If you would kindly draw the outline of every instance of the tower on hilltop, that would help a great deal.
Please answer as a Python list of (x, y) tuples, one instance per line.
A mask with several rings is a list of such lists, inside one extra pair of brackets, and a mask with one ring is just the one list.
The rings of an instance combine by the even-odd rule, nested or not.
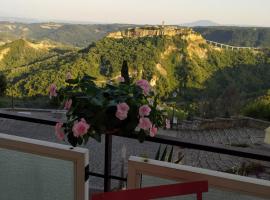
[(161, 35), (163, 36), (164, 35), (165, 21), (163, 19), (161, 27)]

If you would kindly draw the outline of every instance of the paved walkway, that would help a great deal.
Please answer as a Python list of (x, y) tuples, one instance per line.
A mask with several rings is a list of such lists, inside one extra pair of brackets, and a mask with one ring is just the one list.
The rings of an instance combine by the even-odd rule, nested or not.
[[(266, 146), (263, 142), (265, 134), (263, 130), (252, 128), (243, 127), (245, 128), (218, 129), (213, 130), (193, 131), (164, 131), (160, 134), (168, 135), (189, 140), (197, 141), (205, 143), (214, 144), (222, 144), (228, 146), (239, 147), (244, 148), (265, 150), (270, 152), (270, 148), (266, 147)], [(258, 176), (262, 178), (270, 180), (270, 163), (263, 162), (259, 162), (255, 160), (248, 159), (222, 154), (190, 149), (182, 149), (178, 148), (175, 153), (181, 153), (185, 155), (181, 163), (187, 165), (215, 170), (220, 171), (226, 172), (239, 169), (243, 164), (254, 168), (258, 167), (259, 170), (261, 164), (266, 167), (266, 173), (252, 174), (251, 172), (250, 176)]]

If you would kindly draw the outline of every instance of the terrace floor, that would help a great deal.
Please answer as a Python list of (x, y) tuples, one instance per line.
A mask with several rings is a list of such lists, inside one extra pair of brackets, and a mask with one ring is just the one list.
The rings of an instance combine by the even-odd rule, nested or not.
[[(256, 129), (254, 128), (242, 127), (240, 128), (220, 129), (196, 131), (192, 130), (178, 131), (163, 131), (159, 134), (170, 135), (179, 138), (211, 144), (221, 144), (229, 146), (246, 148), (249, 149), (257, 149), (266, 151), (270, 152), (270, 148), (263, 143), (265, 134), (263, 130)], [(257, 173), (255, 171), (249, 175), (259, 178), (270, 180), (270, 163), (263, 162), (259, 162), (254, 160), (227, 155), (203, 151), (190, 149), (182, 149), (178, 148), (179, 152), (184, 154), (184, 157), (181, 163), (185, 165), (215, 170), (219, 171), (228, 172), (239, 169), (243, 164), (244, 162), (246, 166), (252, 166), (255, 168), (261, 165), (265, 167), (265, 172)]]

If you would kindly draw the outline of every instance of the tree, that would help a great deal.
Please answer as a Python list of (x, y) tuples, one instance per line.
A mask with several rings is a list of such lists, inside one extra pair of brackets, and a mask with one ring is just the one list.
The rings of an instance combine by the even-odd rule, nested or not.
[(124, 60), (122, 65), (121, 74), (121, 75), (124, 79), (126, 84), (129, 84), (130, 83), (130, 79), (128, 69), (128, 65), (126, 60)]
[(240, 96), (239, 92), (235, 86), (231, 85), (229, 85), (224, 91), (220, 98), (220, 112), (223, 113), (224, 117), (229, 117), (237, 113), (238, 113), (240, 105)]
[(0, 74), (0, 96), (2, 96), (6, 93), (5, 92), (7, 85), (7, 80), (4, 74)]

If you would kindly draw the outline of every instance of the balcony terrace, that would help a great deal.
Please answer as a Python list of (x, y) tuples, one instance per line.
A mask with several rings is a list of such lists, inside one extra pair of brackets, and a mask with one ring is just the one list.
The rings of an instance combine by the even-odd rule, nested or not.
[[(268, 126), (268, 123), (245, 118), (237, 121), (240, 123), (235, 123), (236, 119), (229, 123), (227, 119), (219, 119), (216, 121), (217, 127), (213, 127), (213, 121), (197, 120), (192, 126), (190, 122), (184, 122), (174, 126), (172, 130), (163, 130), (159, 132), (159, 136), (155, 138), (148, 138), (144, 143), (140, 143), (135, 139), (109, 135), (103, 136), (101, 144), (92, 140), (85, 146), (89, 151), (89, 172), (85, 176), (90, 175), (89, 180), (90, 192), (94, 190), (100, 191), (102, 190), (107, 191), (121, 187), (126, 187), (125, 183), (128, 171), (128, 158), (131, 156), (141, 156), (149, 158), (154, 158), (159, 147), (159, 143), (163, 144), (160, 148), (164, 149), (166, 144), (175, 146), (174, 151), (174, 159), (184, 156), (181, 162), (182, 165), (224, 172), (236, 172), (232, 169), (241, 169), (244, 162), (246, 167), (253, 166), (254, 170), (249, 172), (248, 176), (267, 180), (270, 181), (270, 150), (269, 146), (263, 143), (264, 137), (264, 128)], [(62, 113), (57, 111), (35, 110), (36, 111), (25, 110), (9, 111), (5, 110), (0, 112), (0, 131), (1, 133), (51, 142), (57, 142), (54, 132), (54, 125), (56, 121), (65, 120)], [(165, 183), (175, 183), (172, 181), (168, 181), (168, 176), (164, 179), (158, 179), (146, 176), (142, 185), (150, 185), (154, 182)], [(268, 196), (268, 200), (270, 197), (270, 192)], [(243, 200), (243, 197), (238, 198)]]

